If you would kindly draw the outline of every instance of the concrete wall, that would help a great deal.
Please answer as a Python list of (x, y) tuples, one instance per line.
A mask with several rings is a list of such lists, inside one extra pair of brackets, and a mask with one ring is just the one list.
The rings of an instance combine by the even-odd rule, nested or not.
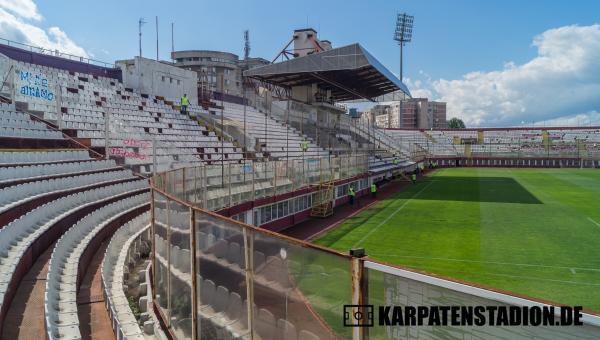
[(163, 96), (164, 97), (177, 100), (185, 93), (186, 93), (191, 103), (198, 103), (197, 88), (197, 76), (196, 72), (185, 70), (166, 63), (144, 58), (136, 57), (132, 60), (117, 61), (117, 65), (121, 68), (123, 76), (123, 83), (125, 87), (134, 89), (134, 91), (146, 94)]

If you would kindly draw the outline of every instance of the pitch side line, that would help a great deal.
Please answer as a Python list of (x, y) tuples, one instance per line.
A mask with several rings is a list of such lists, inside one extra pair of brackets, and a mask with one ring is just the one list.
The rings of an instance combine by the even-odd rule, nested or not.
[(411, 258), (433, 260), (460, 262), (479, 263), (485, 264), (508, 265), (514, 266), (535, 267), (545, 268), (560, 269), (567, 269), (572, 271), (576, 270), (585, 271), (593, 271), (600, 272), (600, 269), (596, 268), (575, 267), (565, 266), (556, 266), (536, 264), (518, 263), (503, 262), (487, 261), (471, 260), (465, 259), (443, 258), (435, 257), (428, 257), (405, 255), (388, 254), (376, 253), (369, 253), (369, 254), (377, 256), (402, 257), (407, 258)]
[[(569, 284), (573, 285), (592, 286), (600, 286), (600, 283), (585, 282), (581, 282), (561, 280), (543, 278), (539, 278), (530, 276), (512, 275), (508, 274), (490, 273), (484, 273), (480, 275), (482, 275), (506, 277), (510, 278), (530, 280), (539, 281), (545, 281), (552, 282)], [(421, 267), (423, 268), (421, 269), (427, 269), (425, 268)]]
[(587, 219), (598, 227), (600, 227), (600, 223), (596, 222), (596, 221), (589, 217), (587, 217)]
[(407, 200), (396, 210), (385, 219), (372, 229), (357, 242), (353, 245), (353, 249), (359, 245), (369, 237), (383, 225), (389, 221), (392, 217), (406, 206), (406, 204), (416, 197), (420, 194), (431, 185), (435, 181), (429, 181), (429, 183), (419, 191)]

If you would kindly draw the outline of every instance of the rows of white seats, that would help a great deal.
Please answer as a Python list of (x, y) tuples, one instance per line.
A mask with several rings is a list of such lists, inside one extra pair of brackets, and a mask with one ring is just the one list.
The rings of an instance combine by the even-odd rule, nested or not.
[(20, 184), (0, 189), (0, 212), (6, 211), (24, 202), (46, 194), (60, 192), (66, 190), (98, 184), (104, 182), (133, 178), (133, 176), (130, 170), (115, 171), (89, 174), (76, 176), (71, 176)]
[(96, 171), (104, 169), (114, 168), (116, 164), (114, 160), (100, 160), (96, 161), (91, 161), (69, 162), (61, 163), (39, 164), (35, 164), (23, 166), (5, 167), (0, 168), (0, 182), (14, 180), (48, 176), (62, 174), (67, 174), (90, 171)]
[(27, 117), (26, 119), (1, 118), (0, 119), (0, 126), (17, 128), (35, 130), (46, 130), (47, 126), (41, 122), (36, 122), (32, 120)]
[(150, 194), (144, 193), (115, 202), (96, 210), (77, 222), (59, 239), (55, 246), (49, 263), (46, 283), (45, 300), (45, 318), (47, 334), (49, 339), (81, 339), (81, 334), (79, 328), (79, 320), (77, 312), (77, 277), (80, 257), (94, 237), (106, 226), (112, 221), (132, 210), (148, 204)]
[(57, 222), (76, 211), (92, 204), (113, 198), (117, 196), (134, 192), (146, 188), (147, 184), (145, 180), (139, 180), (121, 184), (117, 184), (85, 191), (59, 198), (34, 209), (0, 229), (0, 306), (2, 305), (5, 293), (20, 260), (31, 245), (45, 232)]
[[(212, 280), (200, 277), (198, 281), (200, 289), (200, 302), (199, 311), (201, 322), (201, 331), (211, 335), (215, 334), (219, 338), (247, 339), (252, 338), (248, 329), (248, 300), (242, 301), (240, 294), (236, 292), (231, 292), (224, 286), (216, 286)], [(261, 339), (309, 340), (318, 340), (321, 338), (308, 330), (297, 330), (294, 324), (284, 319), (277, 319), (268, 309), (262, 308), (258, 309), (254, 304), (252, 310), (254, 315), (255, 331)]]
[(0, 127), (0, 137), (26, 138), (45, 139), (64, 139), (62, 133), (58, 131), (47, 130), (29, 129), (22, 128), (4, 127)]
[(104, 123), (92, 123), (88, 122), (70, 121), (65, 121), (63, 125), (63, 127), (67, 129), (88, 130), (104, 130)]
[[(246, 120), (246, 132), (257, 140), (261, 144), (265, 144), (261, 151), (270, 153), (272, 157), (276, 158), (289, 156), (294, 158), (303, 156), (316, 157), (327, 154), (327, 151), (319, 147), (313, 142), (292, 127), (276, 120), (248, 105), (245, 109), (245, 113), (242, 105), (232, 103), (224, 102), (222, 111), (224, 118), (240, 123)], [(304, 154), (299, 143), (305, 140), (309, 141), (309, 151)], [(221, 116), (221, 110), (215, 110), (214, 112), (217, 116)]]
[(30, 116), (29, 115), (25, 113), (7, 109), (0, 109), (0, 115), (3, 119), (22, 120), (29, 120)]
[(33, 152), (0, 152), (0, 164), (21, 164), (34, 163), (55, 162), (66, 161), (89, 160), (90, 158), (88, 150), (76, 150), (74, 151), (55, 151)]
[(103, 293), (107, 302), (106, 306), (113, 324), (113, 328), (117, 334), (117, 339), (143, 339), (143, 334), (131, 309), (123, 288), (124, 282), (124, 270), (128, 263), (135, 244), (146, 241), (150, 242), (150, 213), (146, 212), (141, 215), (134, 218), (118, 229), (112, 237), (106, 251), (103, 259), (101, 273)]

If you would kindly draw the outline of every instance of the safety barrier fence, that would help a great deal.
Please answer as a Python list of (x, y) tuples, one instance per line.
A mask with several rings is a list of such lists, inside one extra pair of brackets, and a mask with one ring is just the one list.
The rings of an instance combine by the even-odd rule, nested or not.
[(368, 172), (368, 155), (361, 154), (344, 156), (285, 160), (277, 161), (255, 162), (249, 161), (243, 164), (228, 163), (182, 168), (162, 173), (155, 176), (154, 181), (157, 188), (194, 205), (212, 211), (263, 198), (281, 195), (322, 183), (355, 177)]
[[(471, 285), (422, 274), (361, 257), (359, 252), (344, 254), (226, 218), (199, 206), (185, 194), (186, 177), (200, 170), (173, 171), (153, 177), (152, 183), (153, 304), (171, 335), (177, 339), (241, 339), (378, 339), (459, 337), (483, 338), (493, 336), (508, 338), (597, 338), (600, 333), (600, 317), (584, 312), (582, 326), (426, 326), (378, 326), (376, 317), (374, 327), (351, 327), (365, 324), (366, 317), (359, 321), (352, 317), (359, 312), (369, 316), (369, 307), (347, 307), (347, 305), (372, 305), (379, 319), (378, 306), (497, 306), (548, 306), (541, 302), (484, 289)], [(559, 314), (554, 314), (553, 319), (558, 320)]]

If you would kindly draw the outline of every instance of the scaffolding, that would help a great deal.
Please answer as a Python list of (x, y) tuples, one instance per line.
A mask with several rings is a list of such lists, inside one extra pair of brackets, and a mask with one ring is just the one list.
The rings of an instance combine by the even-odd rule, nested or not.
[(311, 217), (317, 217), (324, 218), (333, 215), (334, 191), (335, 187), (334, 180), (336, 178), (332, 164), (338, 160), (330, 158), (320, 162), (319, 173), (319, 183), (313, 186), (317, 188), (317, 190), (310, 214)]

